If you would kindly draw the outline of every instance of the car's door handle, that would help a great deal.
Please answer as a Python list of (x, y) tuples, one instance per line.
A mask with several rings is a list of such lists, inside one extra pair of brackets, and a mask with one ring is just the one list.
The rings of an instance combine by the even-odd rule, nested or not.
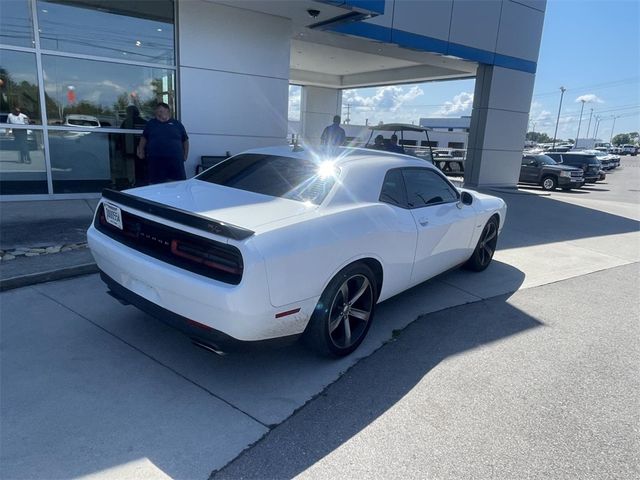
[(425, 218), (422, 218), (418, 220), (418, 221), (421, 226), (427, 226), (429, 222), (429, 220)]

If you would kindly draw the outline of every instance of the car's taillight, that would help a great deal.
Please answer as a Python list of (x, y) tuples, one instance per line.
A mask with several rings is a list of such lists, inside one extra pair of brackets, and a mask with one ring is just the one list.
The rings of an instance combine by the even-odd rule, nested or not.
[(242, 274), (242, 269), (232, 260), (226, 259), (207, 249), (191, 243), (175, 239), (171, 241), (171, 251), (174, 255), (191, 261), (197, 263), (229, 273), (234, 274)]

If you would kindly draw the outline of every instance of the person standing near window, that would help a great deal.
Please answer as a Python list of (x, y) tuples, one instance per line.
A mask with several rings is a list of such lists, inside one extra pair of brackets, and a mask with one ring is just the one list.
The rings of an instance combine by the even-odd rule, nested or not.
[[(31, 163), (28, 144), (28, 131), (25, 129), (18, 129), (14, 128), (12, 131), (15, 144), (20, 156), (20, 163)], [(7, 123), (17, 125), (29, 125), (29, 118), (23, 113), (21, 111), (20, 107), (14, 106), (13, 111), (7, 115)]]
[(341, 118), (338, 114), (333, 117), (333, 123), (325, 128), (322, 134), (321, 139), (321, 146), (327, 148), (335, 148), (340, 146), (344, 143), (346, 136), (345, 130), (340, 127)]
[(188, 157), (189, 149), (188, 136), (184, 127), (179, 121), (172, 117), (170, 107), (165, 103), (159, 103), (155, 110), (155, 118), (148, 121), (145, 127), (137, 149), (138, 158), (146, 159), (148, 182), (152, 184), (186, 179), (184, 164)]

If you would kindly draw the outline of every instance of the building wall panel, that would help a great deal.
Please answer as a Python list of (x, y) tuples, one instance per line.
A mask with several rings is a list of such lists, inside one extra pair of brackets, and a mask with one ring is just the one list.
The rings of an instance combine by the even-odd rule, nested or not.
[(179, 63), (183, 66), (265, 76), (285, 79), (289, 78), (290, 40), (292, 29), (290, 20), (274, 16), (197, 0), (179, 2)]
[(544, 19), (544, 13), (521, 4), (510, 1), (505, 1), (503, 5), (497, 43), (496, 53), (506, 55), (531, 61), (537, 62)]
[(453, 5), (453, 0), (414, 1), (416, 0), (396, 0), (393, 18), (393, 28), (404, 31), (419, 34), (446, 41), (449, 39), (449, 29)]
[(475, 48), (489, 52), (494, 52), (495, 50), (499, 22), (502, 3), (500, 0), (455, 0), (453, 6), (449, 42)]

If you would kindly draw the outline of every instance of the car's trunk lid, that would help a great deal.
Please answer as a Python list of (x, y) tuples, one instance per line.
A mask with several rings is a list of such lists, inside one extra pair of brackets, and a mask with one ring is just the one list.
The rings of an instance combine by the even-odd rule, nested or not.
[(142, 187), (126, 191), (126, 193), (218, 221), (253, 230), (271, 223), (307, 213), (318, 207), (312, 204), (269, 196), (192, 179), (194, 180)]

